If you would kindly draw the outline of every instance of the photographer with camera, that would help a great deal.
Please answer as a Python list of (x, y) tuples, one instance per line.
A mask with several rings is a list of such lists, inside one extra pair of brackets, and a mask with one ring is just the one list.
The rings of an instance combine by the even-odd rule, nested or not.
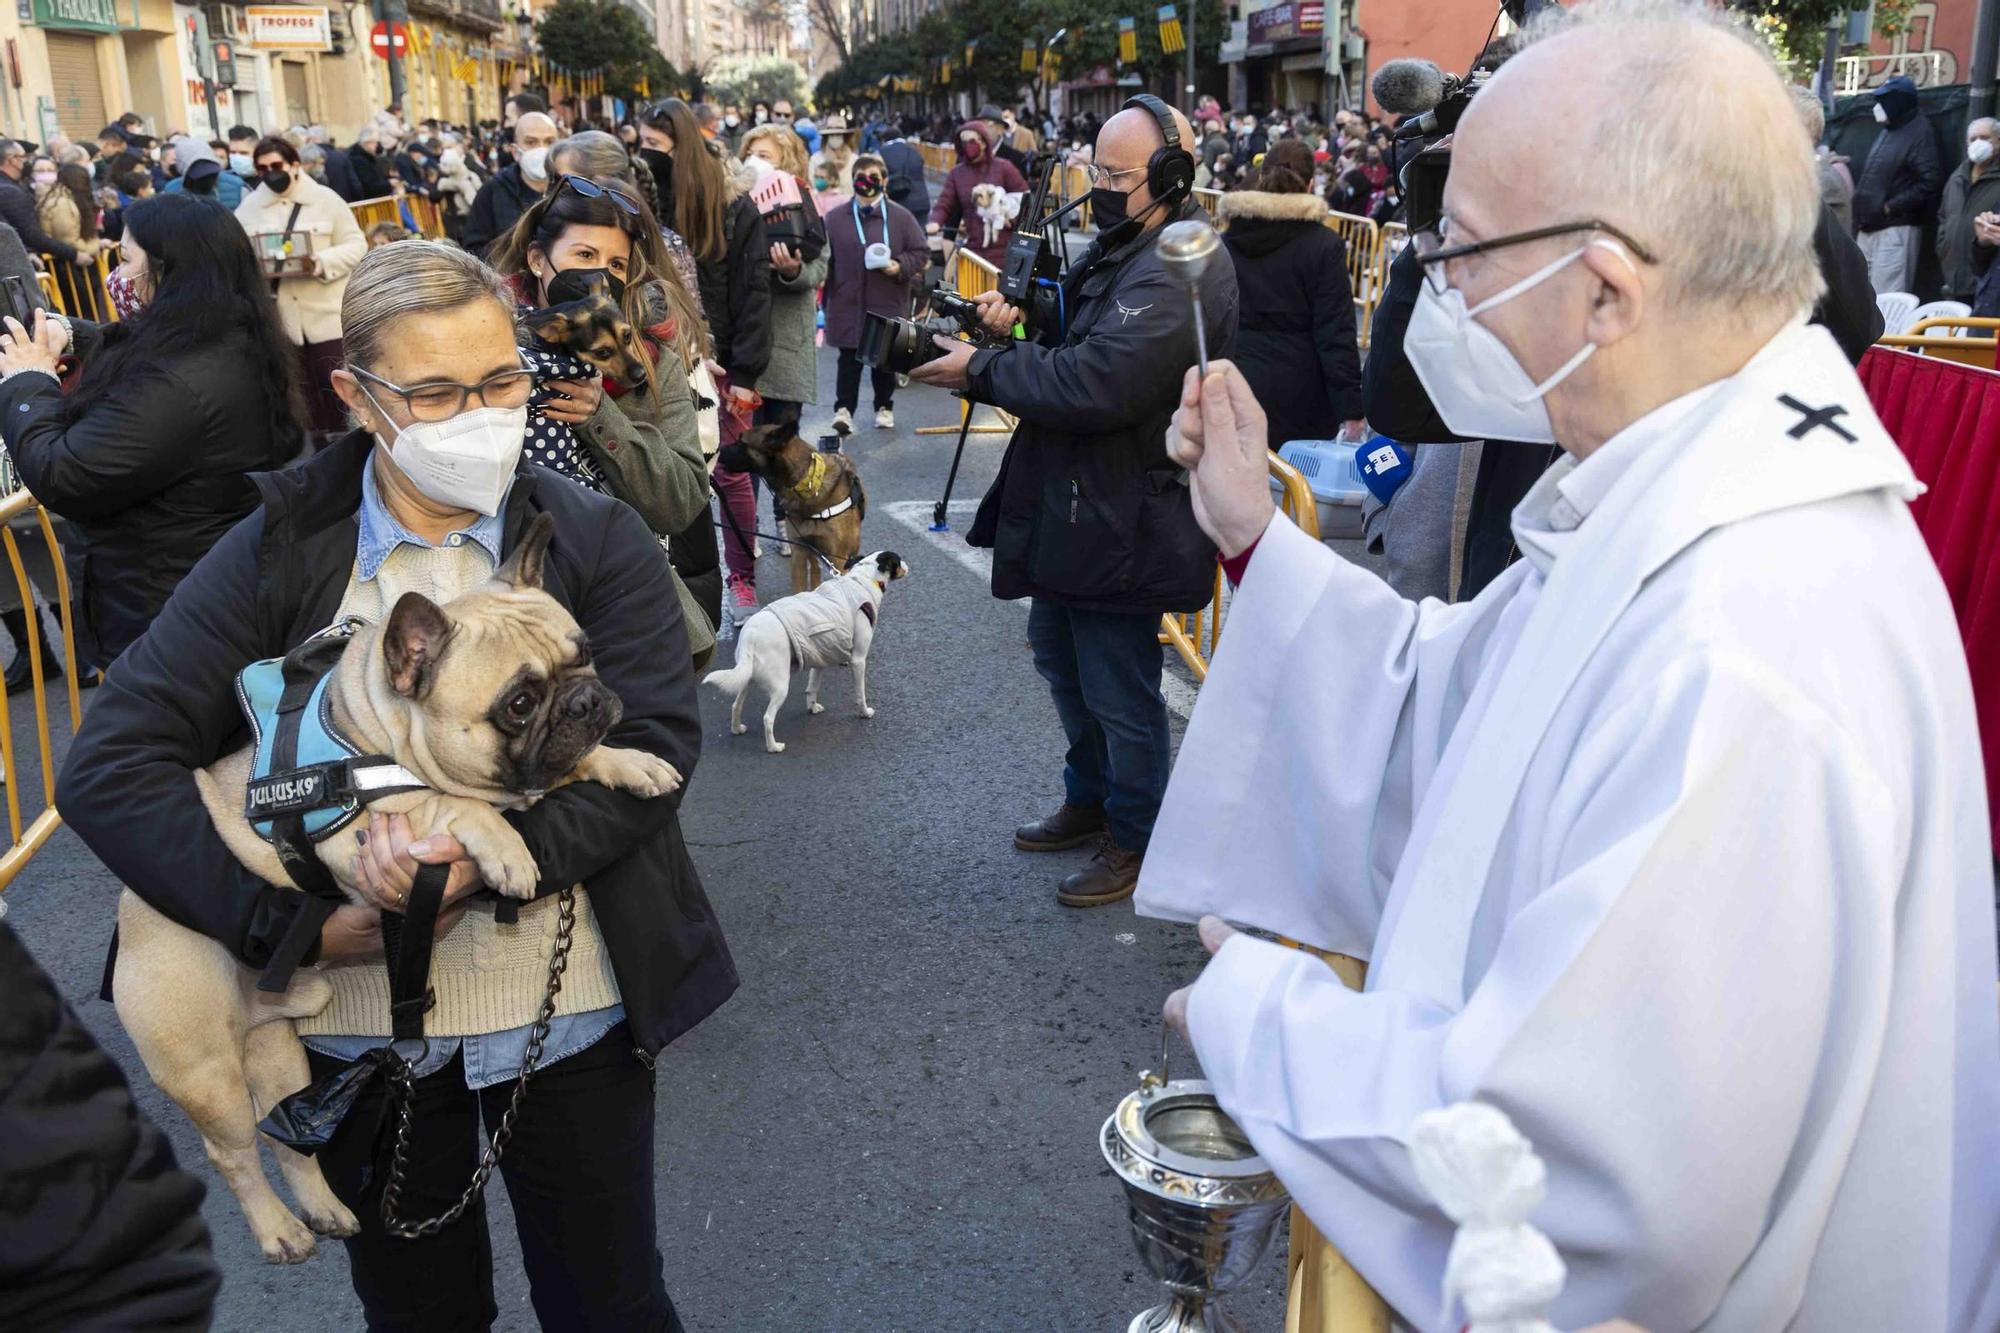
[[(1037, 301), (1037, 338), (984, 349), (941, 337), (944, 354), (910, 373), (921, 382), (959, 390), (1017, 416), (1020, 424), (967, 540), (993, 549), (993, 594), (1004, 599), (1033, 598), (1028, 628), (1038, 670), (1048, 682), (1069, 743), (1062, 808), (1016, 831), (1016, 847), (1050, 852), (1102, 839), (1089, 867), (1061, 881), (1059, 902), (1085, 908), (1130, 896), (1168, 778), (1170, 739), (1161, 683), (1160, 615), (1205, 606), (1214, 577), (1214, 549), (1197, 525), (1184, 474), (1166, 457), (1164, 441), (1183, 375), (1197, 357), (1187, 291), (1157, 255), (1161, 227), (1204, 214), (1190, 199), (1196, 165), (1189, 121), (1155, 97), (1140, 96), (1107, 122), (1097, 138), (1090, 201), (1100, 232), (1046, 305)], [(1208, 355), (1229, 356), (1238, 322), (1234, 268), (1217, 262), (1199, 280)], [(980, 297), (988, 335), (1009, 338), (1023, 313), (992, 292)]]

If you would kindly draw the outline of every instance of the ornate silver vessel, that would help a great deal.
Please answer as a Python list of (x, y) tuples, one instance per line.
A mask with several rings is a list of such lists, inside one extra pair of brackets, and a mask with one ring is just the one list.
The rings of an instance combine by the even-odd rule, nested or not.
[(1243, 1285), (1266, 1253), (1289, 1202), (1288, 1194), (1237, 1125), (1221, 1109), (1206, 1080), (1168, 1081), (1164, 1041), (1158, 1074), (1142, 1072), (1139, 1088), (1124, 1098), (1101, 1128), (1101, 1151), (1124, 1186), (1135, 1245), (1146, 1267), (1169, 1289), (1171, 1299), (1133, 1318), (1127, 1333), (1242, 1333), (1242, 1324), (1217, 1306), (1216, 1299)]

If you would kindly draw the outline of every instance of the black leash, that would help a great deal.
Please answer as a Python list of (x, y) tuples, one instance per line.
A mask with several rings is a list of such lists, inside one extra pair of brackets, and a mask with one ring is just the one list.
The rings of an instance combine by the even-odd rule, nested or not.
[[(796, 544), (802, 546), (816, 557), (828, 572), (838, 577), (845, 573), (816, 544), (801, 536), (786, 537), (763, 532), (752, 527), (750, 536), (767, 539), (782, 544)], [(721, 502), (718, 495), (718, 501), (729, 531), (737, 540), (740, 548), (754, 560), (754, 548), (728, 510), (727, 504)], [(711, 524), (719, 528), (725, 525), (716, 522), (711, 514)]]

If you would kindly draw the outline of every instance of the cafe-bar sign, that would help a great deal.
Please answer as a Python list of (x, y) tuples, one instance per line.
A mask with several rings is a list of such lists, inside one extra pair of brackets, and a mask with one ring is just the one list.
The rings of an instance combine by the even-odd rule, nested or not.
[(1264, 44), (1319, 37), (1323, 31), (1325, 7), (1321, 2), (1306, 3), (1296, 0), (1294, 2), (1271, 5), (1248, 15), (1248, 40), (1254, 44)]
[(325, 52), (331, 48), (329, 11), (325, 8), (285, 5), (250, 5), (244, 11), (248, 34), (248, 44), (252, 49)]
[(35, 23), (46, 28), (115, 32), (128, 25), (121, 23), (115, 0), (33, 0), (32, 12)]

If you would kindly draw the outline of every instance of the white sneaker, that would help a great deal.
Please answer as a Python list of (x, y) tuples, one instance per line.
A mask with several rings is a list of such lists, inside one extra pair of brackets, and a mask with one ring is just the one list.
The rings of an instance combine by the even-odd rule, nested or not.
[(852, 432), (853, 426), (853, 419), (851, 410), (842, 406), (835, 411), (832, 421), (832, 430), (837, 434), (844, 437)]
[(878, 407), (875, 414), (875, 426), (879, 429), (893, 429), (895, 424), (893, 409), (889, 407)]

